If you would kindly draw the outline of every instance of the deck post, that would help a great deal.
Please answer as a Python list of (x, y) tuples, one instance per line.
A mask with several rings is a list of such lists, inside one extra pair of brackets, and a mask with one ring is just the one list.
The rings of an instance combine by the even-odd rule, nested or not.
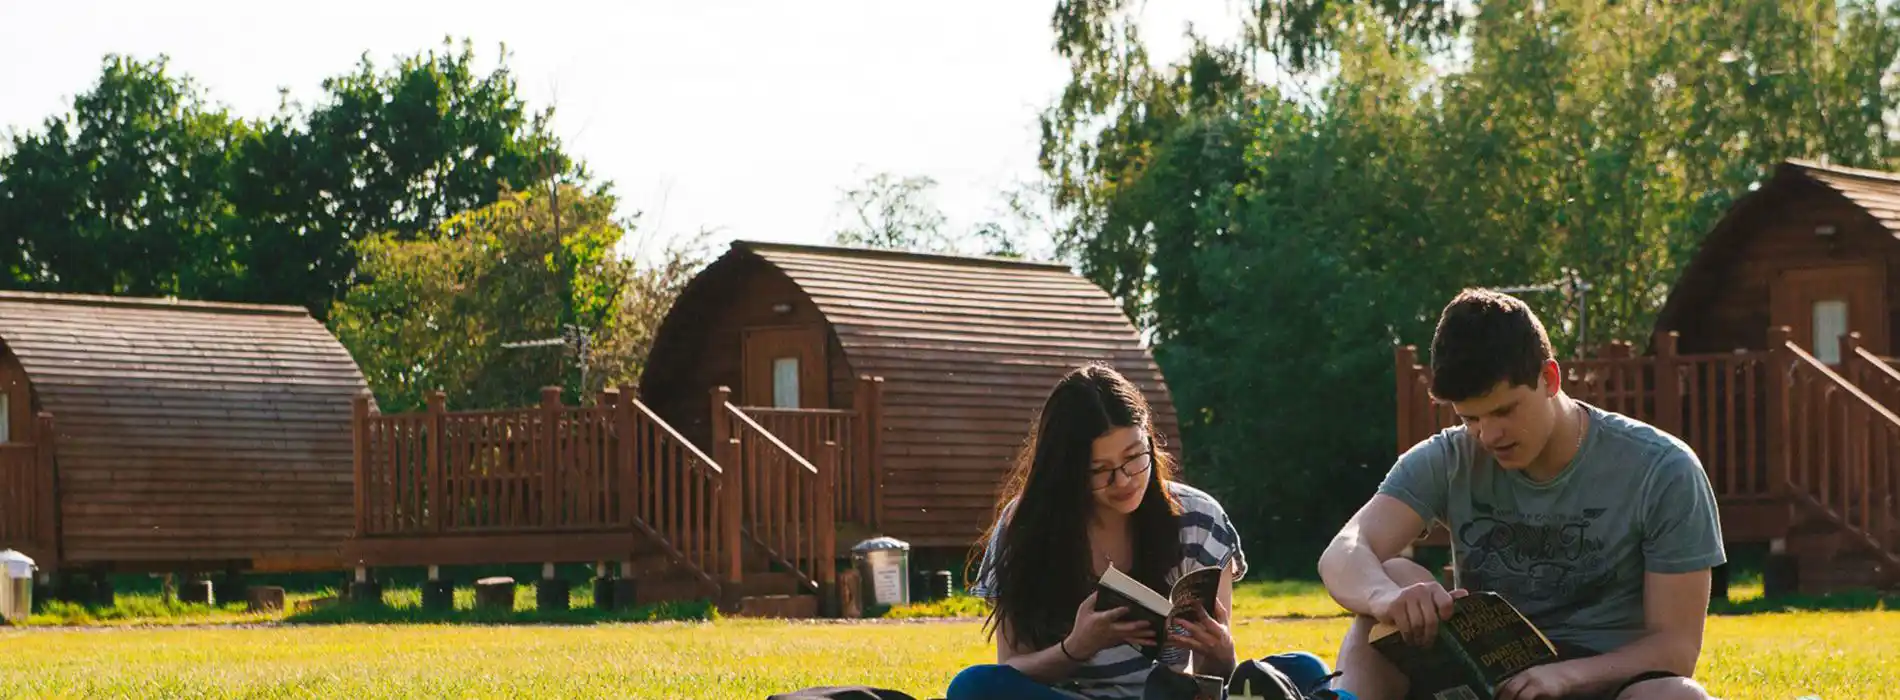
[(369, 534), (369, 520), (367, 491), (368, 483), (367, 462), (368, 454), (367, 447), (370, 392), (365, 388), (352, 399), (353, 463), (354, 477), (355, 533), (358, 538)]
[(37, 418), (37, 457), (34, 472), (38, 502), (34, 507), (38, 522), (34, 528), (39, 542), (49, 561), (39, 563), (41, 568), (56, 568), (63, 549), (58, 511), (59, 489), (55, 447), (57, 438), (54, 416), (51, 412), (41, 411)]
[(840, 463), (840, 448), (836, 441), (826, 441), (822, 448), (822, 455), (816, 467), (818, 471), (818, 492), (824, 500), (815, 514), (817, 520), (818, 540), (813, 564), (819, 585), (820, 604), (825, 607), (821, 615), (835, 618), (838, 614), (836, 583), (836, 523), (834, 518), (836, 497), (836, 476)]
[(446, 428), (446, 397), (443, 391), (431, 391), (427, 397), (427, 408), (430, 418), (427, 443), (428, 495), (429, 519), (431, 530), (439, 534), (444, 528), (444, 490), (446, 486), (444, 453), (446, 442), (443, 435)]
[(738, 440), (731, 435), (731, 424), (726, 412), (732, 391), (726, 386), (716, 386), (709, 393), (709, 409), (712, 455), (721, 468), (718, 527), (720, 554), (725, 560), (726, 582), (736, 585), (743, 580), (741, 538), (742, 479)]
[(742, 534), (744, 493), (743, 486), (744, 478), (740, 470), (741, 456), (741, 447), (739, 438), (727, 438), (722, 455), (725, 472), (722, 480), (723, 496), (721, 519), (721, 546), (727, 559), (727, 582), (736, 585), (743, 581), (743, 567)]
[(871, 395), (870, 414), (865, 422), (869, 425), (870, 441), (869, 462), (870, 490), (872, 494), (870, 516), (870, 524), (874, 529), (883, 527), (886, 504), (884, 494), (884, 441), (883, 432), (885, 379), (881, 377), (872, 377), (869, 386)]
[[(638, 442), (635, 415), (635, 405), (637, 401), (629, 387), (622, 387), (614, 405), (617, 425), (616, 462), (616, 471), (618, 502), (618, 524), (630, 527), (636, 518), (638, 496), (636, 491), (641, 465), (636, 464)], [(630, 578), (631, 574), (622, 577)]]
[(1415, 382), (1414, 371), (1417, 361), (1417, 348), (1413, 345), (1399, 345), (1395, 350), (1396, 416), (1396, 437), (1398, 454), (1402, 454), (1412, 446), (1415, 441), (1415, 427), (1411, 424), (1415, 414), (1417, 398), (1414, 393)]
[(1785, 325), (1770, 329), (1768, 349), (1770, 357), (1765, 378), (1768, 391), (1767, 445), (1769, 458), (1768, 471), (1768, 493), (1779, 500), (1788, 498), (1791, 485), (1789, 453), (1790, 385), (1795, 358), (1788, 346), (1792, 339), (1791, 329)]
[(1655, 402), (1656, 424), (1662, 430), (1681, 439), (1686, 439), (1683, 434), (1683, 400), (1678, 355), (1679, 334), (1676, 330), (1659, 333), (1655, 338), (1655, 357), (1652, 394)]
[(1844, 378), (1865, 390), (1867, 377), (1862, 369), (1863, 365), (1857, 352), (1862, 345), (1862, 335), (1857, 331), (1853, 331), (1843, 335), (1840, 340), (1841, 373)]
[(871, 519), (871, 472), (875, 464), (872, 453), (873, 407), (873, 383), (870, 374), (859, 375), (854, 397), (854, 408), (857, 415), (857, 424), (852, 447), (852, 463), (847, 466), (852, 493), (849, 499), (850, 506), (847, 521), (869, 523)]
[(560, 441), (559, 428), (562, 407), (561, 400), (561, 388), (557, 386), (546, 386), (541, 389), (543, 414), (542, 423), (546, 440), (542, 447), (542, 511), (538, 526), (544, 528), (558, 526), (558, 505), (560, 501), (558, 472), (559, 446)]

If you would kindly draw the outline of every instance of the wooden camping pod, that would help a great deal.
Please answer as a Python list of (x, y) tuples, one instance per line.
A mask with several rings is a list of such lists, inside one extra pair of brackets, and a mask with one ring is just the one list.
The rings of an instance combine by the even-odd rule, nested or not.
[(1180, 454), (1177, 420), (1164, 378), (1124, 312), (1102, 289), (1064, 266), (1007, 260), (738, 241), (688, 285), (663, 324), (640, 384), (641, 397), (697, 444), (709, 440), (708, 387), (731, 386), (735, 403), (761, 408), (846, 409), (855, 406), (862, 377), (882, 378), (881, 415), (872, 467), (878, 482), (876, 529), (920, 547), (968, 547), (992, 521), (998, 489), (1047, 392), (1065, 372), (1092, 360), (1108, 363), (1142, 388), (1171, 453)]
[(0, 384), (4, 384), (5, 439), (0, 441), (0, 480), (12, 479), (0, 493), (0, 548), (18, 544), (46, 568), (69, 567), (159, 571), (189, 565), (259, 570), (336, 568), (352, 519), (350, 399), (366, 387), (362, 374), (344, 347), (302, 308), (0, 291)]

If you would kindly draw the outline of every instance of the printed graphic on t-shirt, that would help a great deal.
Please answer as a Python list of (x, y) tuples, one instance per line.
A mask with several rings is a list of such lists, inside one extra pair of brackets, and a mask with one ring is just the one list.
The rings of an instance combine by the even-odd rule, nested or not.
[(1615, 579), (1602, 537), (1591, 535), (1593, 522), (1605, 514), (1606, 508), (1589, 508), (1579, 513), (1523, 512), (1473, 502), (1473, 518), (1459, 528), (1461, 585), (1467, 589), (1498, 591), (1540, 624), (1559, 623), (1600, 597)]

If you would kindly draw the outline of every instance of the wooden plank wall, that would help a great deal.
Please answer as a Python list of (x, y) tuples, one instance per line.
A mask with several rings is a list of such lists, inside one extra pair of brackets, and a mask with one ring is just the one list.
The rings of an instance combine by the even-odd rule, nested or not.
[(351, 357), (322, 326), (299, 309), (232, 307), (208, 304), (62, 300), (10, 292), (0, 296), (0, 331), (28, 373), (40, 404), (56, 417), (62, 525), (67, 562), (293, 561), (337, 560), (351, 524), (350, 399), (365, 383)]
[(976, 540), (992, 520), (999, 487), (1029, 433), (1035, 413), (1061, 374), (1091, 360), (1106, 361), (1142, 387), (1155, 411), (1159, 431), (1178, 443), (1177, 422), (1161, 376), (1118, 307), (1097, 287), (1063, 269), (1036, 266), (981, 265), (895, 257), (831, 255), (811, 252), (768, 250), (762, 253), (791, 275), (825, 312), (855, 373), (884, 377), (884, 531), (919, 546), (965, 546)]
[[(1695, 284), (1707, 284), (1710, 288), (1693, 290), (1700, 300), (1678, 313), (1683, 354), (1726, 353), (1735, 348), (1767, 348), (1773, 289), (1781, 273), (1787, 269), (1825, 266), (1860, 261), (1875, 261), (1887, 264), (1890, 270), (1900, 270), (1900, 247), (1891, 233), (1869, 220), (1861, 210), (1815, 184), (1791, 188), (1760, 215), (1745, 222), (1749, 229), (1733, 239), (1734, 250), (1720, 251), (1726, 264)], [(1888, 273), (1887, 292), (1890, 336), (1900, 327), (1900, 275)], [(1816, 226), (1833, 225), (1838, 229), (1832, 242), (1815, 235)], [(1807, 348), (1811, 339), (1795, 339)], [(1900, 349), (1900, 339), (1887, 346)]]

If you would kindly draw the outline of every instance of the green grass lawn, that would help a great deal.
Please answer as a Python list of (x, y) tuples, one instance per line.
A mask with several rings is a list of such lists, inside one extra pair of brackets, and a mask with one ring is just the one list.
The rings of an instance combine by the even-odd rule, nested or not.
[[(994, 658), (977, 620), (936, 621), (779, 622), (744, 620), (576, 625), (284, 624), (269, 616), (246, 616), (229, 610), (169, 613), (160, 609), (138, 624), (195, 625), (129, 627), (130, 616), (100, 624), (60, 626), (48, 615), (41, 628), (0, 629), (0, 696), (262, 697), (567, 696), (659, 698), (762, 698), (772, 693), (817, 685), (859, 683), (900, 689), (922, 698), (936, 697), (958, 669)], [(1720, 614), (1711, 618), (1702, 680), (1723, 698), (1884, 698), (1900, 680), (1900, 614), (1869, 598), (1857, 600), (1862, 610)], [(1255, 657), (1290, 649), (1311, 650), (1330, 660), (1345, 628), (1337, 608), (1315, 584), (1252, 582), (1237, 590), (1235, 636), (1242, 654)], [(1767, 604), (1745, 583), (1731, 591), (1732, 604), (1765, 611), (1780, 605), (1827, 606), (1828, 600)], [(979, 615), (966, 599), (904, 612)], [(253, 624), (205, 626), (207, 621)]]

